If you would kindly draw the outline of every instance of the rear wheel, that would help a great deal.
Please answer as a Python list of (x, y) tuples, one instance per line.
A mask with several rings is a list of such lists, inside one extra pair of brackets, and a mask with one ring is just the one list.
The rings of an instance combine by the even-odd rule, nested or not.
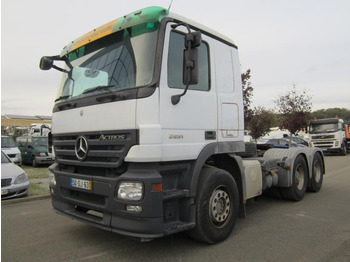
[(32, 158), (32, 166), (34, 167), (38, 167), (38, 164), (34, 155)]
[(196, 227), (188, 232), (189, 236), (195, 239), (207, 243), (214, 244), (226, 239), (233, 229), (239, 210), (239, 196), (237, 186), (232, 176), (227, 172), (223, 170), (211, 167), (203, 167), (198, 184), (197, 190), (196, 207)]
[(314, 157), (312, 165), (312, 175), (309, 187), (308, 188), (309, 191), (313, 192), (317, 192), (322, 188), (324, 169), (323, 160), (320, 154), (318, 152)]
[(305, 194), (307, 188), (308, 174), (306, 161), (302, 155), (298, 155), (295, 160), (294, 163), (292, 177), (292, 184), (290, 187), (286, 188), (280, 188), (280, 191), (283, 198), (287, 200), (298, 201), (302, 200)]

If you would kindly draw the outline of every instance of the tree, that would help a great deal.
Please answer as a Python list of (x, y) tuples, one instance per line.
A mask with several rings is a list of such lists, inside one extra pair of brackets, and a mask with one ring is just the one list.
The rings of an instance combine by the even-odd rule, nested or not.
[(293, 85), (292, 89), (281, 95), (275, 102), (277, 109), (280, 113), (279, 126), (282, 129), (287, 129), (291, 134), (289, 141), (289, 146), (291, 146), (291, 141), (292, 135), (294, 135), (303, 129), (306, 128), (309, 122), (311, 114), (311, 106), (312, 108), (311, 98), (304, 89), (301, 93), (297, 90), (295, 85)]
[(246, 126), (250, 125), (249, 124), (252, 113), (252, 109), (250, 108), (251, 104), (251, 99), (253, 95), (253, 88), (251, 85), (250, 79), (251, 77), (251, 71), (249, 68), (246, 72), (241, 74), (242, 84), (243, 97), (244, 115), (244, 121)]
[(249, 130), (251, 131), (250, 134), (254, 140), (257, 140), (258, 138), (263, 136), (270, 132), (270, 128), (272, 125), (274, 121), (275, 116), (274, 115), (271, 111), (264, 108), (264, 107), (259, 106), (254, 108), (252, 111), (250, 122)]
[(350, 124), (350, 110), (345, 108), (330, 108), (326, 109), (322, 109), (312, 112), (311, 117), (312, 119), (316, 118), (319, 119), (330, 118), (334, 118), (337, 116), (342, 119), (344, 119), (345, 123)]

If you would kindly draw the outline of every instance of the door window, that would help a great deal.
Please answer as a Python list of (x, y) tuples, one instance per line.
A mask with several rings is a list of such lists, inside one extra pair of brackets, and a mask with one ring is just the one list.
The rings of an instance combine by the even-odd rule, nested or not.
[[(183, 89), (187, 86), (183, 82), (184, 51), (185, 35), (181, 33), (176, 31), (172, 31), (170, 35), (170, 39), (168, 59), (168, 86), (171, 88), (179, 88)], [(209, 63), (208, 46), (203, 40), (202, 43), (198, 48), (199, 60), (198, 64), (199, 68), (198, 75), (198, 84), (189, 86), (189, 90), (193, 90), (210, 91), (209, 67)]]

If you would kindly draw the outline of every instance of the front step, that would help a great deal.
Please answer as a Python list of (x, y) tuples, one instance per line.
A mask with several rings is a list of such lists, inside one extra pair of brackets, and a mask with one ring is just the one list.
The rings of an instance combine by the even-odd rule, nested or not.
[(164, 190), (162, 194), (163, 196), (163, 200), (175, 199), (185, 197), (187, 197), (189, 192), (187, 189), (180, 190), (174, 189), (176, 190)]
[(165, 224), (164, 235), (167, 235), (184, 231), (192, 228), (195, 227), (195, 222), (182, 222), (176, 221), (178, 222), (174, 222), (166, 225)]

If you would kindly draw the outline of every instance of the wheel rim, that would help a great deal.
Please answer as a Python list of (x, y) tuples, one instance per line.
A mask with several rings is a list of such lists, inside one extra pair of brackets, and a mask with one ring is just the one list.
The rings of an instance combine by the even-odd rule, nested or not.
[(314, 179), (316, 183), (319, 183), (321, 179), (322, 174), (322, 170), (321, 163), (318, 161), (316, 161), (314, 167)]
[(305, 176), (305, 171), (303, 167), (301, 166), (303, 165), (298, 165), (297, 169), (296, 167), (295, 178), (295, 183), (297, 186), (298, 190), (302, 190), (304, 186)]
[(222, 187), (217, 187), (212, 193), (210, 200), (209, 207), (209, 212), (211, 220), (214, 225), (218, 227), (222, 227), (228, 220), (227, 218), (229, 217), (231, 210), (231, 203), (229, 195), (228, 195), (226, 187), (220, 186)]

